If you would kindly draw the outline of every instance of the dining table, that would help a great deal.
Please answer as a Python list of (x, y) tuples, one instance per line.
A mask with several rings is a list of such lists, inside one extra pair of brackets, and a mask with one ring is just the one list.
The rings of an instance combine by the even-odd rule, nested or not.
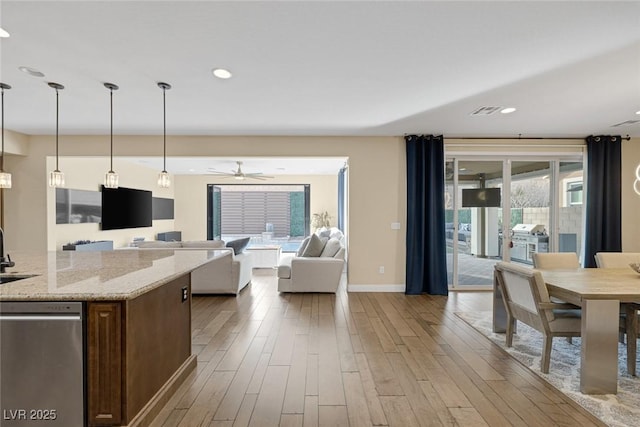
[[(640, 275), (630, 268), (615, 269), (605, 268), (580, 268), (576, 269), (546, 270), (540, 269), (550, 296), (581, 307), (581, 336), (580, 391), (585, 394), (617, 394), (618, 374), (618, 347), (621, 312), (625, 314), (625, 324), (627, 336), (627, 344), (634, 355), (636, 353), (637, 323), (637, 312), (640, 301)], [(506, 312), (498, 289), (494, 285), (494, 332), (502, 332), (506, 325)], [(630, 375), (635, 375), (635, 359), (627, 361), (627, 368)]]

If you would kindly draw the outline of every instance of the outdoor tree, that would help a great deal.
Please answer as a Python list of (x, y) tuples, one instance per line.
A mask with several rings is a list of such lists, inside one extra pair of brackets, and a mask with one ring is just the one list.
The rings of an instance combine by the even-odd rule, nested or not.
[(549, 207), (549, 183), (547, 180), (539, 179), (529, 180), (513, 183), (511, 189), (511, 208), (517, 208), (544, 207)]

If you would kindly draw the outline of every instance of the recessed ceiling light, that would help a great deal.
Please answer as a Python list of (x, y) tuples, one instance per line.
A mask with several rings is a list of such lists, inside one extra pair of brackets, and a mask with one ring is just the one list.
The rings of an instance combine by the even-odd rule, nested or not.
[(512, 107), (506, 107), (508, 108), (502, 108), (504, 109), (500, 110), (500, 113), (504, 114), (508, 114), (512, 113), (516, 111), (516, 108)]
[(33, 68), (24, 66), (22, 66), (18, 67), (19, 70), (34, 77), (45, 77), (44, 73), (40, 72), (40, 71)]
[(640, 110), (635, 113), (635, 114), (640, 115)]
[(10, 37), (10, 35), (7, 31), (0, 27), (0, 38), (6, 38)]
[(213, 75), (218, 78), (223, 79), (228, 79), (232, 77), (232, 76), (231, 72), (225, 69), (221, 68), (216, 68), (212, 70)]
[(190, 172), (194, 172), (197, 171), (193, 168), (190, 168), (189, 171)]

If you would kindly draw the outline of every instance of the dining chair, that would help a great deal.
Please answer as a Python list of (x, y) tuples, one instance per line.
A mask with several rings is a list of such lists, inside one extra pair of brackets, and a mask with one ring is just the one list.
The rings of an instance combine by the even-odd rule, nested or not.
[[(640, 262), (640, 253), (622, 252), (599, 252), (595, 254), (596, 264), (598, 268), (630, 268), (629, 264), (635, 262)], [(638, 331), (638, 309), (640, 309), (640, 304), (636, 303), (630, 304), (621, 304), (621, 308), (625, 313), (625, 329), (629, 331)], [(629, 339), (629, 334), (627, 334), (627, 356), (628, 360), (627, 367), (630, 375), (636, 376), (636, 365), (635, 363), (637, 351), (637, 340)], [(637, 338), (640, 334), (636, 333)]]
[(581, 333), (581, 310), (572, 304), (555, 303), (551, 302), (547, 288), (541, 273), (536, 270), (505, 262), (499, 262), (495, 266), (497, 281), (502, 293), (504, 303), (507, 313), (506, 346), (512, 347), (514, 329), (518, 320), (543, 333), (543, 343), (541, 363), (541, 370), (544, 374), (549, 372), (550, 359), (553, 337), (579, 337)]
[(533, 262), (534, 268), (539, 269), (555, 270), (556, 269), (571, 269), (580, 268), (578, 257), (575, 252), (553, 252), (551, 253), (533, 253)]
[[(533, 253), (533, 264), (534, 268), (539, 269), (553, 270), (560, 269), (572, 269), (579, 268), (580, 264), (576, 252), (561, 252), (555, 253)], [(561, 303), (566, 303), (566, 302), (554, 297), (550, 297), (552, 302)], [(566, 337), (567, 342), (572, 343), (572, 337)], [(578, 306), (574, 306), (574, 308), (581, 308)]]
[(602, 268), (630, 268), (629, 263), (640, 262), (640, 253), (622, 252), (599, 252), (595, 254), (595, 259), (597, 267)]

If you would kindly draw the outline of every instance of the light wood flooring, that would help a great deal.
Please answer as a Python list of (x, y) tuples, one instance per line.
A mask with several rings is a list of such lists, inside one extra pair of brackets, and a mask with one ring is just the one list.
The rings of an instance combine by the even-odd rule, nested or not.
[(198, 357), (198, 365), (153, 421), (151, 427), (188, 426), (485, 426), (600, 426), (604, 425), (477, 332), (453, 313), (468, 310), (490, 310), (492, 296), (486, 292), (453, 292), (449, 297), (409, 296), (399, 293), (347, 293), (343, 288), (336, 294), (278, 294), (274, 271), (255, 269), (252, 284), (237, 296), (202, 296), (193, 298), (192, 333), (193, 351)]

